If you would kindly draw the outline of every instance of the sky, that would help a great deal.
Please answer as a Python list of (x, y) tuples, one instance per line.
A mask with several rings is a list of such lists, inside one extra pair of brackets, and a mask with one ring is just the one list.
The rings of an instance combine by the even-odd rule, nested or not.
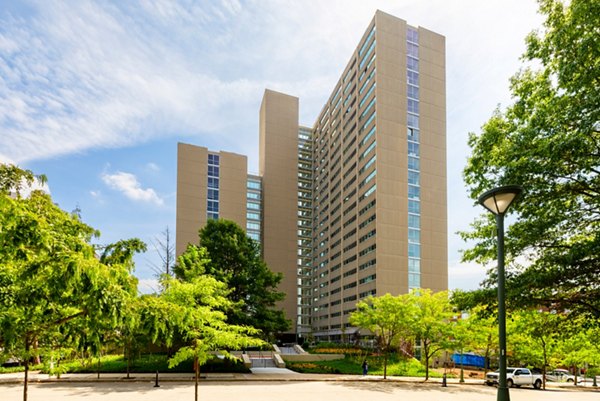
[[(449, 289), (476, 289), (485, 276), (486, 267), (461, 262), (460, 250), (468, 247), (456, 233), (469, 228), (469, 223), (484, 210), (468, 198), (461, 175), (469, 153), (468, 132), (477, 132), (496, 108), (510, 105), (509, 78), (519, 70), (527, 34), (543, 25), (534, 0), (371, 0), (249, 0), (175, 1), (169, 0), (105, 1), (0, 0), (0, 162), (13, 163), (47, 176), (49, 193), (64, 210), (80, 209), (83, 221), (102, 232), (97, 242), (105, 244), (136, 236), (150, 244), (167, 228), (175, 233), (177, 141), (248, 155), (250, 173), (258, 172), (258, 112), (265, 87), (300, 98), (300, 123), (311, 127), (377, 9), (446, 36)], [(153, 267), (161, 264), (151, 244), (147, 253), (136, 256), (136, 274), (140, 280), (140, 290), (147, 292), (157, 288)]]

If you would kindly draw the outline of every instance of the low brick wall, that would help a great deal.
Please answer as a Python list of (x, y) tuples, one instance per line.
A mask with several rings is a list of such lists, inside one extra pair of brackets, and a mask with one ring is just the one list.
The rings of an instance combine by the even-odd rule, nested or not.
[(305, 354), (282, 354), (281, 356), (285, 362), (305, 362), (324, 361), (328, 361), (335, 360), (344, 359), (344, 354), (311, 354), (307, 353)]

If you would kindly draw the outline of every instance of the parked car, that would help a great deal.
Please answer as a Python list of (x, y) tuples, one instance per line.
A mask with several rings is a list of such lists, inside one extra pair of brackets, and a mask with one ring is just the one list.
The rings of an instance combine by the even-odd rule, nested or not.
[[(575, 383), (575, 376), (569, 373), (569, 371), (565, 369), (555, 369), (546, 373), (546, 380), (553, 382), (562, 382)], [(580, 376), (578, 379), (578, 383), (584, 380)]]
[[(542, 388), (542, 375), (532, 373), (528, 368), (523, 368), (507, 367), (507, 387), (530, 385), (537, 389)], [(499, 369), (495, 372), (491, 372), (486, 375), (485, 383), (490, 386), (499, 383)]]

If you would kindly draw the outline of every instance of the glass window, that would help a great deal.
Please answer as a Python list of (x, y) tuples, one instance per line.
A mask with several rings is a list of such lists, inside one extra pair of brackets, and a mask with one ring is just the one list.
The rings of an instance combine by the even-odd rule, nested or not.
[(408, 145), (408, 155), (418, 157), (419, 155), (419, 145), (418, 143), (410, 142), (409, 140)]
[(407, 125), (411, 127), (418, 128), (419, 128), (419, 116), (414, 114), (410, 114), (410, 112), (407, 116)]
[(419, 57), (419, 49), (418, 45), (408, 42), (407, 45), (407, 54), (410, 56), (417, 58)]
[(254, 189), (261, 189), (261, 187), (260, 182), (254, 181), (248, 181), (247, 184), (247, 188)]
[(217, 189), (213, 189), (209, 188), (208, 191), (208, 199), (211, 200), (219, 200), (219, 190)]
[(419, 101), (417, 100), (412, 99), (408, 99), (408, 112), (418, 114), (419, 112)]
[(373, 113), (365, 123), (362, 127), (361, 130), (361, 131), (365, 129), (375, 118), (376, 116), (376, 112), (373, 112)]
[(418, 30), (412, 27), (408, 27), (407, 30), (407, 40), (411, 42), (418, 43), (418, 38), (419, 38), (418, 34)]
[(408, 84), (415, 85), (419, 86), (419, 73), (415, 71), (408, 70), (407, 73), (407, 80)]
[(419, 185), (420, 178), (419, 176), (419, 172), (413, 171), (408, 171), (408, 183), (414, 185)]
[(260, 209), (260, 205), (255, 203), (247, 202), (247, 209), (261, 210)]
[(252, 239), (256, 241), (260, 241), (260, 234), (252, 232), (246, 234)]
[(260, 200), (260, 194), (258, 193), (248, 192), (247, 194), (247, 198), (250, 199)]
[(208, 212), (218, 212), (219, 210), (219, 203), (216, 201), (209, 200), (207, 204), (207, 208)]
[(419, 143), (420, 137), (419, 129), (409, 127), (407, 131), (408, 139)]
[(420, 244), (410, 243), (408, 245), (408, 256), (410, 257), (419, 258), (420, 256)]
[(208, 174), (209, 176), (218, 177), (219, 175), (219, 167), (217, 166), (209, 165), (208, 168)]
[(407, 95), (409, 98), (418, 99), (419, 99), (419, 88), (416, 86), (412, 85), (408, 84), (410, 85), (407, 85)]
[(252, 222), (247, 222), (247, 229), (252, 230), (260, 230), (260, 224)]
[(208, 155), (208, 164), (217, 165), (218, 167), (219, 163), (219, 155), (209, 154)]
[(409, 258), (408, 261), (408, 271), (412, 273), (419, 273), (420, 271), (420, 260), (418, 259)]
[(414, 273), (409, 273), (409, 288), (420, 288), (420, 274)]
[(408, 203), (408, 209), (409, 213), (418, 214), (420, 214), (420, 202), (416, 200), (409, 200)]
[(363, 56), (362, 55), (364, 52), (367, 45), (369, 44), (375, 33), (375, 27), (373, 27), (370, 32), (361, 48), (359, 51), (359, 56)]
[(408, 229), (408, 237), (410, 242), (419, 243), (420, 243), (420, 230), (412, 229)]
[(261, 220), (260, 219), (260, 215), (259, 213), (247, 212), (247, 219)]
[(375, 147), (376, 145), (376, 141), (373, 141), (365, 150), (359, 157), (359, 160), (361, 160), (365, 158)]
[(419, 229), (420, 227), (420, 217), (416, 215), (409, 214), (408, 217), (408, 227), (410, 228), (414, 228)]
[(408, 198), (411, 199), (419, 199), (420, 197), (420, 188), (417, 186), (409, 185), (408, 188)]
[[(374, 48), (375, 48), (376, 40), (373, 40), (372, 44), (371, 45), (365, 55), (364, 55), (362, 60), (359, 65), (359, 69), (362, 69), (364, 65), (369, 59), (368, 59)], [(418, 51), (417, 54), (415, 57), (418, 57)]]
[(416, 58), (415, 58), (408, 56), (407, 59), (407, 68), (411, 70), (418, 71), (419, 67), (419, 60)]
[(215, 220), (219, 218), (218, 213), (210, 212), (208, 212), (207, 215), (208, 219), (215, 219)]
[(417, 170), (418, 171), (420, 166), (418, 158), (409, 156), (408, 159), (408, 168), (413, 170)]
[(376, 126), (373, 126), (367, 135), (360, 141), (359, 146), (360, 147), (361, 147), (375, 134), (376, 130)]
[(370, 102), (363, 112), (359, 118), (359, 120), (362, 120), (369, 112), (374, 104), (375, 104), (376, 98), (374, 97)]
[(376, 169), (375, 168), (364, 180), (363, 179), (359, 185), (359, 188), (361, 188), (373, 179), (376, 175)]
[(218, 189), (219, 187), (219, 179), (217, 178), (212, 177), (208, 177), (208, 187), (210, 188), (214, 188)]

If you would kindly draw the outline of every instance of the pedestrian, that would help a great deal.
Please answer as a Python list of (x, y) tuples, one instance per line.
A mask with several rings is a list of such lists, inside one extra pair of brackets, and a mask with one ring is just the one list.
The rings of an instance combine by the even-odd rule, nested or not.
[(362, 364), (362, 368), (363, 376), (366, 376), (368, 372), (368, 364), (366, 360), (364, 360)]

